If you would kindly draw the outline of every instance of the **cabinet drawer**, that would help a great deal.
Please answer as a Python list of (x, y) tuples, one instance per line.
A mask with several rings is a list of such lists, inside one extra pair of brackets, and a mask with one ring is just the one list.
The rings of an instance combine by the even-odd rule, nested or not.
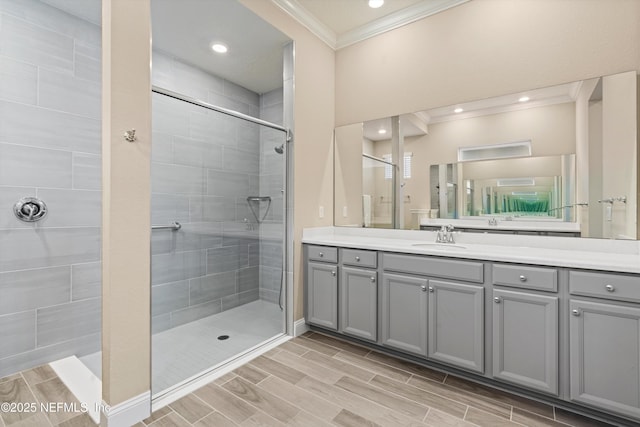
[(340, 249), (341, 253), (341, 260), (343, 264), (359, 266), (372, 268), (376, 268), (377, 264), (377, 252), (373, 251), (350, 249)]
[(597, 273), (577, 271), (571, 271), (569, 274), (570, 288), (570, 293), (574, 295), (580, 295), (627, 301), (640, 302), (640, 276), (622, 275), (603, 273)]
[(337, 248), (333, 247), (321, 246), (313, 246), (309, 245), (308, 248), (308, 256), (309, 260), (329, 262), (337, 263), (338, 259), (338, 253)]
[(498, 264), (493, 264), (493, 284), (498, 285), (530, 289), (553, 292), (557, 292), (557, 288), (558, 274), (557, 269), (551, 268)]
[(415, 256), (383, 253), (383, 267), (385, 270), (394, 271), (411, 274), (423, 275), (462, 280), (480, 283), (484, 282), (483, 265), (481, 262), (476, 262), (444, 259), (420, 256)]

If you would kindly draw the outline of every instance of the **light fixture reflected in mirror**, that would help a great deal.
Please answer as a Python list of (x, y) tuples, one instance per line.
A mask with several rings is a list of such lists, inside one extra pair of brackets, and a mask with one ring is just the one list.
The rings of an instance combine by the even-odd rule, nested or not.
[(384, 0), (368, 0), (368, 6), (371, 8), (378, 8), (384, 5)]

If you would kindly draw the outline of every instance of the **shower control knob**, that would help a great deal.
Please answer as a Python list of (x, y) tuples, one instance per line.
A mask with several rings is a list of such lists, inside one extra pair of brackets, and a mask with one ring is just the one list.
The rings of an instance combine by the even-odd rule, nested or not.
[(26, 222), (35, 222), (44, 218), (47, 213), (47, 207), (43, 200), (33, 197), (25, 197), (16, 202), (13, 208), (15, 216), (20, 220)]

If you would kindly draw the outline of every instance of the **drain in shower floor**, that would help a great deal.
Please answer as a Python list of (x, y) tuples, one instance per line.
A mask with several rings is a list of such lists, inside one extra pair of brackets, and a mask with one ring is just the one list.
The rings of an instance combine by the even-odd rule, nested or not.
[(229, 339), (229, 335), (221, 335), (216, 338), (219, 340), (225, 340)]

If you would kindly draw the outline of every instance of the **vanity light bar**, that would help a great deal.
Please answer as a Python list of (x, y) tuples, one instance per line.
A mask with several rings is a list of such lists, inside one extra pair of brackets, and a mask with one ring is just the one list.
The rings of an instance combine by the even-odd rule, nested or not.
[(458, 148), (458, 161), (461, 162), (469, 161), (488, 160), (531, 156), (531, 140), (526, 140), (524, 141), (519, 141), (502, 144), (488, 145), (469, 147), (462, 147)]
[(535, 178), (507, 178), (503, 179), (497, 179), (497, 186), (500, 187), (523, 186), (535, 186)]

